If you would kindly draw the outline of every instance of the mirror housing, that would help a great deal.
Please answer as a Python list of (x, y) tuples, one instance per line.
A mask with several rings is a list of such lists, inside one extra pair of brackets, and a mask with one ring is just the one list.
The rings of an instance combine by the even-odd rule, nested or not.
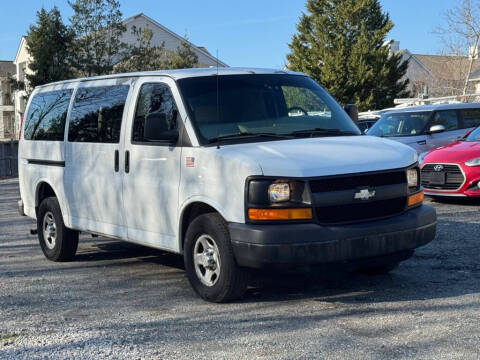
[(440, 125), (434, 125), (429, 128), (429, 134), (441, 133), (442, 132), (446, 131), (446, 129), (444, 125)]
[(161, 142), (174, 143), (178, 140), (179, 134), (177, 129), (169, 129), (169, 125), (166, 118), (166, 114), (153, 112), (147, 116), (145, 120), (144, 127), (143, 137), (145, 141), (150, 142)]
[(354, 104), (346, 104), (344, 107), (345, 112), (346, 112), (353, 121), (357, 124), (358, 124), (359, 117), (358, 116), (358, 109), (356, 105)]

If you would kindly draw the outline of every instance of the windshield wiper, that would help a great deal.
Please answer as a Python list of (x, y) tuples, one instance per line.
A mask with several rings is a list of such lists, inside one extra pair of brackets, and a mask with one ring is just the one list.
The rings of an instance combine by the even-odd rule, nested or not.
[(314, 135), (325, 136), (339, 136), (356, 135), (360, 135), (355, 132), (351, 131), (345, 131), (338, 129), (315, 128), (314, 128), (313, 129), (309, 129), (293, 131), (294, 132), (289, 133), (289, 135), (304, 135), (302, 134), (310, 135), (312, 138)]
[(253, 138), (258, 137), (273, 138), (286, 139), (290, 139), (293, 137), (288, 134), (283, 134), (267, 133), (261, 132), (257, 133), (249, 132), (240, 132), (242, 133), (230, 134), (224, 135), (209, 139), (208, 138), (208, 143), (212, 143), (217, 142), (223, 140), (227, 140), (243, 138)]

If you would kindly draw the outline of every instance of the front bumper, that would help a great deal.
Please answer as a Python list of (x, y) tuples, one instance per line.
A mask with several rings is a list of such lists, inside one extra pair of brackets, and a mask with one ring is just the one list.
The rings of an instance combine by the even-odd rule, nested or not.
[(241, 266), (255, 268), (261, 268), (273, 266), (311, 265), (347, 261), (381, 256), (414, 249), (428, 243), (434, 239), (436, 230), (436, 213), (434, 207), (423, 205), (402, 214), (385, 220), (337, 226), (323, 226), (315, 224), (294, 224), (260, 225), (233, 223), (228, 224), (234, 253), (237, 263)]

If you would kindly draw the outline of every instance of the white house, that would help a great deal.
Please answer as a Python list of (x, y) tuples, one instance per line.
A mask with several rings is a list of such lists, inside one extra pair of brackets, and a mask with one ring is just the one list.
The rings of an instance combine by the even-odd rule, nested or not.
[[(132, 34), (132, 27), (140, 28), (144, 29), (148, 27), (153, 33), (151, 44), (153, 46), (160, 46), (163, 44), (166, 50), (174, 51), (183, 42), (187, 42), (195, 52), (198, 57), (198, 60), (201, 67), (227, 67), (228, 65), (214, 57), (207, 51), (205, 47), (194, 45), (183, 37), (170, 30), (151, 18), (142, 13), (125, 19), (122, 22), (126, 28), (125, 32), (122, 36), (121, 40), (128, 45), (134, 45), (137, 41), (136, 36)], [(31, 59), (26, 46), (26, 37), (22, 37), (14, 62), (16, 69), (16, 76), (18, 81), (25, 83), (26, 88), (28, 88), (28, 83), (25, 75), (30, 72), (29, 65)], [(25, 110), (25, 91), (15, 91), (15, 132), (18, 136)]]

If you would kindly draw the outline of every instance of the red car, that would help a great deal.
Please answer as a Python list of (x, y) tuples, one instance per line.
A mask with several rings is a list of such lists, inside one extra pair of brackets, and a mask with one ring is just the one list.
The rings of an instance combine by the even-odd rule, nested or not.
[(419, 160), (421, 169), (421, 182), (426, 195), (437, 196), (457, 196), (480, 197), (480, 127), (478, 127), (469, 133), (461, 140), (446, 146), (441, 147), (421, 156)]

